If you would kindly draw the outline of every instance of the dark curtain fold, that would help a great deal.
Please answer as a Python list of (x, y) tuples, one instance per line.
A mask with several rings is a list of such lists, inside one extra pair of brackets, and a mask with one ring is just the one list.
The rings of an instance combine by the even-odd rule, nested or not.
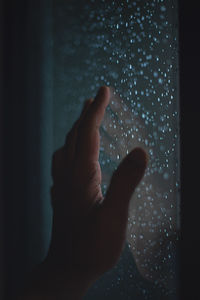
[[(44, 172), (48, 172), (51, 140), (51, 96), (47, 101), (48, 89), (50, 89), (50, 67), (48, 63), (51, 51), (50, 38), (50, 25), (51, 1), (33, 1), (23, 0), (21, 1), (2, 1), (2, 8), (2, 56), (2, 99), (3, 135), (2, 139), (3, 149), (1, 165), (3, 166), (3, 195), (1, 205), (2, 221), (2, 265), (2, 299), (12, 299), (23, 282), (25, 275), (35, 263), (39, 262), (45, 254), (45, 242), (44, 215), (45, 197), (43, 183)], [(43, 161), (43, 147), (46, 143), (49, 147), (46, 155), (48, 162)], [(44, 135), (45, 126), (49, 126), (48, 134)], [(43, 166), (43, 172), (40, 171)]]

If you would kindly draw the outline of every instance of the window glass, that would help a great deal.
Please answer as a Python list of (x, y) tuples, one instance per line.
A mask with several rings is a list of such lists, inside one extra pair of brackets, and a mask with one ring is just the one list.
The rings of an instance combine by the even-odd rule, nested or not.
[(178, 85), (177, 6), (177, 1), (173, 0), (125, 1), (112, 1), (98, 0), (84, 1), (76, 0), (70, 1), (58, 0), (53, 2), (53, 67), (54, 97), (53, 110), (54, 150), (58, 149), (63, 143), (67, 133), (79, 115), (84, 100), (94, 96), (101, 85), (107, 85), (112, 87), (111, 100), (100, 130), (101, 138), (100, 161), (102, 169), (102, 187), (104, 194), (109, 183), (111, 175), (125, 155), (136, 146), (144, 147), (149, 157), (149, 164), (143, 180), (138, 187), (131, 200), (127, 236), (127, 243), (118, 265), (99, 280), (88, 292), (84, 299), (166, 299), (177, 299), (177, 242), (179, 227), (179, 138), (178, 115)]

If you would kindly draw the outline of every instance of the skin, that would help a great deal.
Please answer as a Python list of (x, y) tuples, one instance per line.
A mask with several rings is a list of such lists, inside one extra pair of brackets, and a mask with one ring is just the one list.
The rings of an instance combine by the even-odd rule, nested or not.
[(131, 151), (123, 160), (113, 175), (105, 197), (103, 197), (101, 189), (101, 170), (99, 162), (100, 135), (99, 130), (107, 106), (110, 98), (110, 89), (104, 85), (99, 90), (95, 99), (89, 99), (85, 103), (82, 113), (67, 136), (65, 144), (62, 148), (55, 152), (53, 156), (52, 169), (53, 185), (51, 191), (53, 210), (53, 217), (52, 238), (47, 257), (42, 264), (35, 269), (28, 280), (26, 288), (21, 299), (81, 299), (89, 287), (104, 273), (114, 266), (118, 260), (125, 244), (129, 205), (130, 200), (133, 193), (143, 176), (147, 165), (147, 156), (143, 149), (137, 148)]

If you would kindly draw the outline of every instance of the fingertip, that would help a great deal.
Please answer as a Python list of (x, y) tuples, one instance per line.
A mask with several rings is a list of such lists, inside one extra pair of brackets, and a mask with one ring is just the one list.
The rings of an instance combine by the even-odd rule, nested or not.
[(86, 99), (83, 105), (83, 111), (87, 110), (89, 106), (90, 106), (94, 99), (93, 98), (89, 98), (87, 99)]
[(148, 160), (146, 152), (142, 149), (142, 148), (138, 147), (134, 149), (133, 149), (123, 160), (116, 171), (115, 177), (118, 177), (120, 180), (125, 182), (124, 184), (132, 190), (136, 187), (144, 175)]
[(136, 147), (128, 154), (127, 159), (129, 161), (137, 168), (142, 168), (146, 169), (146, 168), (148, 164), (149, 159), (148, 155), (144, 149), (139, 147)]
[(100, 93), (107, 93), (111, 90), (110, 89), (108, 86), (104, 85), (100, 87), (97, 93), (97, 95)]
[(96, 101), (102, 101), (102, 98), (105, 102), (106, 107), (107, 106), (109, 102), (110, 98), (110, 88), (107, 86), (101, 86), (99, 89), (95, 98)]

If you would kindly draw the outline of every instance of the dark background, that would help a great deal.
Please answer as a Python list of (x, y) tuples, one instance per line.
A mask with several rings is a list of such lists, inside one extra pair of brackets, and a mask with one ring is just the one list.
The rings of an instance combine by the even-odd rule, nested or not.
[[(42, 49), (43, 25), (41, 23), (47, 1), (21, 1), (1, 1), (1, 94), (1, 169), (2, 173), (1, 218), (0, 224), (1, 232), (1, 276), (3, 276), (0, 294), (0, 299), (13, 299), (16, 289), (20, 289), (23, 279), (24, 274), (32, 267), (31, 262), (36, 261), (41, 257), (41, 252), (36, 243), (40, 244), (42, 239), (42, 235), (40, 230), (34, 233), (34, 224), (38, 224), (38, 230), (42, 224), (42, 209), (39, 197), (41, 188), (40, 159), (40, 152), (41, 146), (39, 117), (41, 108), (40, 105), (42, 97), (41, 76), (41, 65), (43, 61)], [(29, 246), (30, 242), (35, 246), (31, 254)], [(33, 218), (35, 211), (37, 211), (37, 220)]]
[(199, 85), (200, 79), (199, 72), (200, 68), (199, 59), (200, 54), (199, 31), (200, 26), (197, 2), (193, 1), (179, 1), (180, 42), (179, 46), (180, 52), (180, 89), (181, 111), (181, 198), (182, 231), (180, 252), (181, 254), (181, 268), (180, 272), (181, 284), (181, 299), (193, 299), (198, 298), (199, 292), (198, 293), (199, 278), (198, 274), (200, 266), (199, 255), (200, 251), (199, 220), (199, 118), (200, 108)]
[[(27, 199), (30, 174), (32, 171), (36, 176), (36, 181), (38, 189), (33, 196), (36, 200), (40, 189), (40, 171), (38, 154), (40, 149), (39, 128), (37, 124), (38, 112), (42, 93), (40, 85), (40, 64), (42, 60), (42, 44), (37, 33), (41, 28), (40, 17), (36, 22), (38, 26), (33, 26), (35, 19), (34, 11), (38, 8), (37, 1), (6, 1), (1, 1), (0, 13), (1, 17), (1, 63), (1, 101), (0, 105), (1, 153), (1, 184), (0, 223), (0, 239), (1, 247), (0, 264), (1, 287), (0, 296), (5, 290), (5, 299), (11, 299), (10, 282), (13, 277), (16, 287), (20, 286), (18, 279), (30, 265), (25, 241), (30, 233), (29, 227), (24, 228), (24, 224), (31, 224), (30, 220), (27, 220)], [(179, 1), (179, 44), (180, 76), (181, 121), (181, 209), (182, 223), (180, 252), (181, 256), (180, 278), (181, 294), (180, 299), (194, 299), (198, 297), (199, 275), (200, 264), (199, 259), (199, 198), (198, 194), (199, 184), (199, 115), (200, 111), (199, 82), (199, 73), (200, 69), (199, 62), (199, 9), (197, 1)], [(41, 209), (38, 202), (38, 224), (41, 220)], [(41, 1), (39, 10), (43, 13), (45, 1)], [(33, 70), (31, 77), (29, 73), (30, 68)], [(28, 6), (31, 2), (31, 10)]]

